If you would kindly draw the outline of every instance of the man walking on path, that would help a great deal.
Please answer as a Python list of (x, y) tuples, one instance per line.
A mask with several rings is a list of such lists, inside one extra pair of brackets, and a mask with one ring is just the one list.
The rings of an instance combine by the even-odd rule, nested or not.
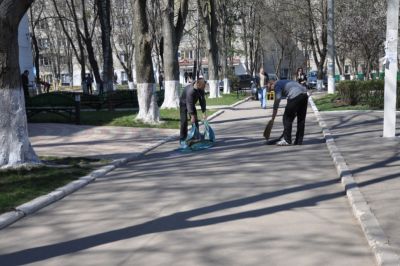
[(25, 98), (25, 102), (29, 97), (29, 71), (27, 70), (25, 70), (21, 76), (21, 80), (24, 94)]
[(265, 73), (263, 68), (260, 68), (259, 78), (259, 82), (258, 97), (260, 101), (262, 110), (263, 109), (266, 109), (267, 100), (266, 97), (266, 87), (269, 80), (268, 74), (266, 72)]
[(207, 118), (206, 117), (206, 108), (205, 91), (206, 81), (202, 78), (200, 78), (193, 83), (185, 87), (181, 95), (180, 100), (180, 144), (186, 139), (188, 131), (187, 128), (188, 128), (187, 115), (190, 114), (191, 123), (199, 127), (197, 113), (195, 104), (199, 101), (203, 115), (203, 119)]
[(304, 135), (305, 121), (307, 111), (308, 97), (306, 88), (298, 83), (294, 81), (288, 80), (281, 80), (276, 82), (270, 82), (268, 85), (270, 90), (274, 89), (275, 93), (275, 99), (273, 107), (272, 121), (274, 121), (279, 107), (280, 102), (283, 96), (287, 96), (287, 104), (284, 112), (283, 119), (284, 130), (283, 133), (283, 138), (276, 145), (283, 146), (292, 145), (292, 125), (295, 118), (297, 117), (297, 130), (294, 145), (302, 145)]

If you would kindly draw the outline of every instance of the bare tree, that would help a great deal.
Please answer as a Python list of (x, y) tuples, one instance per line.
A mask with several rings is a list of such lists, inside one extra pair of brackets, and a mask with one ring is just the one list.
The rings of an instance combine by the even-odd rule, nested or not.
[(379, 70), (379, 58), (383, 53), (383, 44), (385, 40), (385, 26), (386, 7), (384, 1), (361, 0), (357, 1), (347, 1), (341, 0), (336, 2), (336, 33), (337, 39), (336, 44), (338, 59), (339, 70), (343, 71), (343, 66), (347, 57), (351, 58), (355, 57), (354, 53), (359, 55), (364, 64), (363, 72), (369, 78), (371, 70)]
[[(163, 104), (161, 108), (179, 108), (179, 90), (180, 86), (179, 79), (179, 73), (178, 50), (182, 36), (186, 21), (186, 17), (188, 13), (188, 0), (175, 1), (173, 0), (161, 0), (161, 8), (163, 21), (162, 25), (163, 37), (163, 59), (165, 83), (165, 96)], [(175, 13), (175, 5), (179, 5), (176, 15)], [(175, 14), (177, 17), (175, 20)]]
[(219, 52), (219, 56), (221, 68), (221, 77), (223, 80), (224, 87), (223, 94), (230, 94), (231, 90), (228, 77), (232, 71), (230, 70), (228, 61), (232, 62), (232, 58), (233, 44), (232, 40), (234, 39), (235, 23), (238, 16), (239, 5), (240, 1), (234, 0), (221, 0), (217, 2), (218, 6), (217, 11), (217, 16), (219, 21), (219, 25), (218, 46), (220, 47)]
[(153, 1), (148, 1), (148, 6), (147, 11), (149, 28), (149, 32), (152, 37), (153, 56), (153, 60), (155, 65), (155, 68), (159, 76), (161, 75), (164, 68), (163, 59), (164, 40), (163, 36), (162, 29), (163, 18), (161, 10), (161, 0), (155, 0)]
[(148, 24), (146, 8), (146, 1), (138, 0), (134, 0), (134, 15), (135, 39), (135, 63), (137, 75), (137, 87), (139, 106), (139, 112), (136, 119), (141, 120), (146, 123), (159, 123), (159, 109), (157, 103), (155, 85), (153, 65), (151, 56), (152, 48), (152, 42)]
[(313, 57), (318, 70), (317, 79), (317, 89), (322, 89), (323, 83), (324, 67), (327, 54), (327, 0), (323, 0), (319, 2), (317, 2), (310, 0), (306, 0), (307, 8), (308, 12), (305, 14), (308, 18), (308, 27), (310, 44), (312, 49)]
[(113, 7), (111, 11), (113, 28), (112, 26), (113, 33), (113, 37), (111, 38), (113, 49), (118, 60), (127, 75), (129, 90), (134, 88), (133, 80), (133, 76), (134, 46), (134, 29), (133, 25), (132, 16), (133, 12), (132, 1), (124, 0), (121, 0), (113, 2)]
[(0, 168), (11, 167), (17, 167), (26, 164), (38, 163), (40, 162), (33, 149), (28, 138), (27, 123), (25, 108), (24, 94), (21, 86), (19, 64), (19, 59), (18, 32), (18, 27), (21, 20), (33, 1), (29, 0), (0, 0), (0, 97)]
[[(105, 91), (112, 91), (114, 87), (113, 85), (114, 81), (113, 55), (111, 41), (112, 36), (111, 35), (111, 16), (110, 12), (111, 6), (111, 0), (96, 0), (98, 15), (100, 19), (101, 31), (102, 46), (103, 56), (103, 83)], [(81, 1), (84, 2), (84, 0)]]
[(219, 68), (218, 54), (219, 54), (217, 42), (218, 23), (216, 15), (216, 4), (214, 0), (201, 1), (197, 0), (198, 7), (201, 11), (202, 19), (205, 29), (205, 36), (206, 44), (208, 55), (208, 66), (209, 80), (208, 80), (210, 92), (209, 98), (214, 98), (219, 97), (218, 78), (218, 66)]
[(43, 2), (43, 0), (40, 0), (36, 2), (38, 2), (29, 9), (30, 25), (30, 33), (33, 50), (34, 65), (36, 72), (36, 80), (39, 80), (40, 76), (40, 67), (39, 63), (40, 51), (37, 35), (37, 30), (36, 30), (39, 25), (43, 25), (43, 23), (47, 23), (43, 17), (45, 6)]
[[(74, 52), (76, 58), (80, 65), (81, 75), (81, 81), (82, 91), (87, 91), (84, 82), (86, 72), (86, 57), (83, 39), (82, 36), (79, 25), (79, 21), (76, 9), (74, 0), (62, 2), (57, 2), (57, 0), (52, 0), (53, 6), (56, 13), (58, 17), (59, 22), (64, 33)], [(62, 12), (68, 12), (65, 16)], [(68, 18), (72, 17), (72, 21)]]

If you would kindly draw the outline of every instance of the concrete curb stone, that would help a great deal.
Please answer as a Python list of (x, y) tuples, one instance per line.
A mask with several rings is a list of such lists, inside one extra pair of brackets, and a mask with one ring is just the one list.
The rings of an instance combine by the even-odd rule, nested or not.
[[(84, 187), (88, 184), (101, 177), (113, 170), (125, 164), (138, 158), (164, 144), (170, 141), (176, 140), (180, 137), (178, 134), (174, 134), (163, 139), (153, 144), (149, 144), (143, 151), (124, 158), (114, 160), (109, 164), (93, 171), (89, 174), (71, 182), (64, 186), (56, 189), (48, 194), (40, 196), (28, 202), (18, 206), (12, 211), (0, 215), (0, 230), (8, 226), (22, 218), (33, 213), (61, 199)], [(220, 110), (208, 117), (208, 120), (212, 120), (226, 111)], [(228, 107), (233, 108), (238, 105), (249, 100), (252, 97), (247, 97), (247, 98), (231, 105)]]
[(372, 212), (361, 192), (345, 160), (336, 145), (333, 137), (325, 122), (319, 112), (311, 96), (309, 98), (309, 102), (322, 130), (323, 135), (326, 141), (327, 146), (331, 156), (335, 164), (336, 169), (343, 185), (349, 202), (355, 215), (374, 254), (378, 265), (381, 266), (400, 266), (400, 259), (394, 248), (389, 245), (389, 241), (378, 221)]

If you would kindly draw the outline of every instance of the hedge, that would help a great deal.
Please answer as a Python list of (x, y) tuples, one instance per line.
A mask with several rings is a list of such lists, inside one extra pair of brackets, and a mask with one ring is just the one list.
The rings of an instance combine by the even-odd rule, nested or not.
[[(81, 109), (89, 108), (98, 109), (131, 108), (138, 108), (137, 90), (117, 90), (115, 91), (107, 92), (102, 95), (95, 95), (80, 93), (81, 105)], [(54, 106), (75, 106), (74, 97), (77, 93), (71, 92), (50, 92), (31, 97), (27, 101), (27, 106), (43, 107)], [(161, 106), (164, 100), (164, 90), (156, 91), (157, 97), (157, 102), (158, 106)]]
[[(338, 83), (336, 87), (338, 92), (338, 94), (343, 102), (349, 105), (367, 105), (373, 108), (383, 109), (384, 105), (384, 81), (380, 80), (373, 80), (369, 81), (342, 81)], [(400, 91), (399, 87), (400, 83), (399, 81), (397, 84), (397, 108), (400, 108)]]

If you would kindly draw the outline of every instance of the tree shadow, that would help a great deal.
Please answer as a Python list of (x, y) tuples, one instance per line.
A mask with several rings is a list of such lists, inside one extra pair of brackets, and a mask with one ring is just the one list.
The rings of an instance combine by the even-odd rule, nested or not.
[(223, 215), (210, 218), (194, 219), (199, 216), (219, 211), (242, 206), (272, 198), (292, 193), (324, 187), (336, 184), (340, 181), (336, 178), (328, 180), (279, 190), (271, 192), (263, 193), (253, 196), (228, 201), (207, 206), (183, 212), (178, 212), (136, 225), (67, 241), (0, 255), (0, 261), (7, 265), (14, 265), (27, 264), (77, 252), (94, 247), (118, 241), (154, 233), (173, 231), (205, 226), (234, 221), (250, 218), (259, 217), (293, 209), (314, 206), (321, 202), (344, 196), (346, 192), (342, 191), (328, 194), (324, 194), (279, 205), (253, 210), (232, 214)]

